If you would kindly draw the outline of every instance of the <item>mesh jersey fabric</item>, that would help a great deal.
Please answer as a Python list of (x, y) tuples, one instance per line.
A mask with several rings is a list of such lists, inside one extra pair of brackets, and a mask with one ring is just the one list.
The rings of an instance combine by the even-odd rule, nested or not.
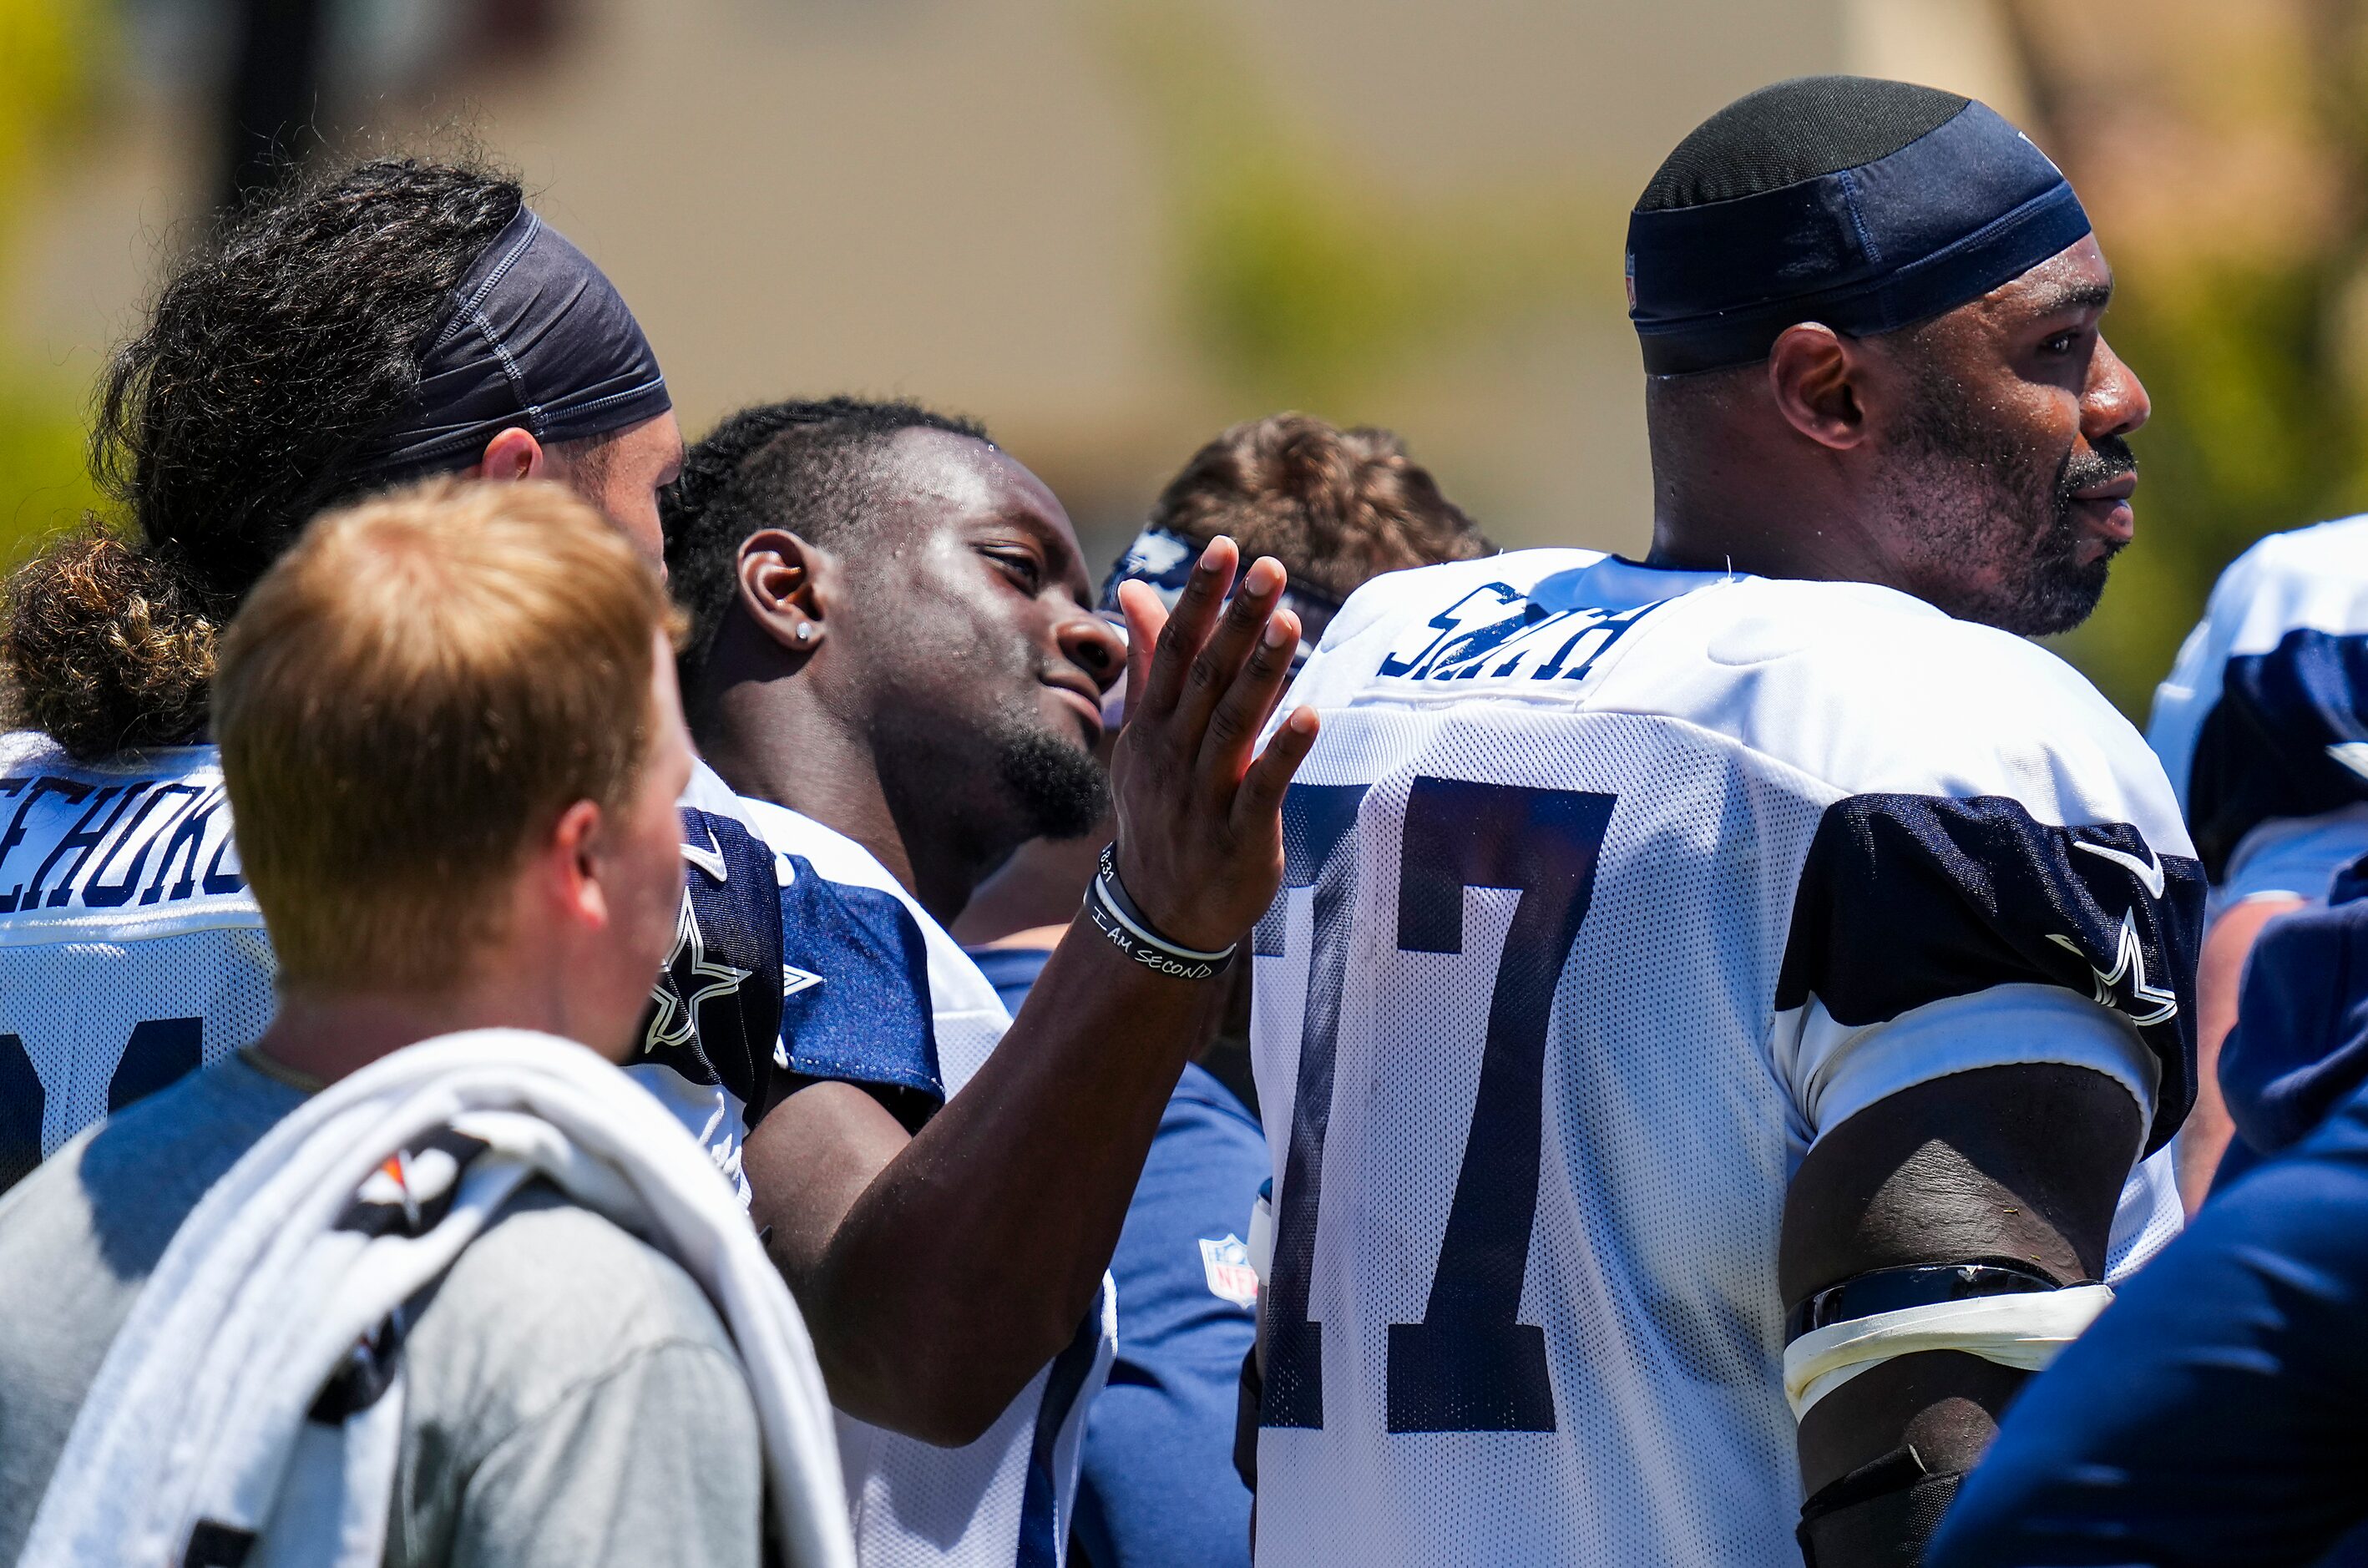
[[(744, 798), (741, 806), (774, 854), (780, 870), (785, 962), (820, 971), (804, 983), (792, 974), (782, 1022), (781, 1057), (798, 1075), (857, 1083), (942, 1102), (970, 1082), (1011, 1022), (995, 985), (954, 939), (861, 844), (807, 816), (767, 801)], [(1117, 1339), (1116, 1295), (1108, 1278), (1072, 1344), (1038, 1373), (981, 1437), (958, 1449), (936, 1447), (838, 1414), (837, 1430), (860, 1562), (867, 1568), (1055, 1568), (1066, 1559), (1087, 1411), (1107, 1380)]]
[(162, 749), (93, 764), (76, 762), (45, 736), (25, 731), (0, 736), (0, 1189), (6, 1188), (87, 1125), (256, 1040), (276, 1011), (273, 960), (258, 911), (240, 874), (217, 757), (208, 745)]
[[(2137, 1099), (2159, 1151), (2188, 1103), (2200, 874), (2162, 773), (2135, 733), (2077, 674), (2043, 650), (1881, 588), (1657, 572), (1583, 551), (1540, 551), (1384, 576), (1351, 599), (1292, 692), (1325, 725), (1286, 807), (1286, 890), (1258, 932), (1253, 1039), (1277, 1195), (1257, 1517), (1259, 1560), (1313, 1564), (1710, 1562), (1793, 1568), (1800, 1491), (1793, 1420), (1782, 1392), (1777, 1250), (1785, 1186), (1809, 1145), (1856, 1110), (1919, 1082), (1990, 1064), (2062, 1061), (2109, 1074)], [(2134, 1173), (2112, 1254), (2123, 1272), (2176, 1227), (2160, 1153)]]
[[(45, 735), (23, 731), (0, 737), (0, 1190), (92, 1122), (259, 1039), (276, 1012), (275, 965), (259, 911), (241, 875), (216, 748), (207, 745), (158, 749), (89, 765), (74, 761)], [(684, 799), (688, 876), (681, 928), (629, 1070), (687, 1125), (736, 1183), (745, 1126), (767, 1107), (780, 1004), (778, 903), (769, 858), (731, 817), (737, 798), (701, 763)]]
[(1007, 1012), (1015, 1017), (1051, 956), (1051, 949), (984, 947), (966, 949), (995, 989)]
[(1256, 1278), (1243, 1237), (1269, 1163), (1261, 1128), (1235, 1096), (1205, 1069), (1189, 1063), (1164, 1111), (1110, 1266), (1121, 1305), (1119, 1354), (1107, 1389), (1095, 1403), (1086, 1440), (1077, 1533), (1097, 1568), (1248, 1568), (1251, 1495), (1232, 1463), (1242, 1364), (1255, 1338)]
[(2335, 871), (2368, 850), (2368, 516), (2271, 535), (2257, 542), (2225, 570), (2156, 696), (2146, 734), (2174, 785), (2214, 887), (2215, 908), (2270, 894), (2323, 901)]

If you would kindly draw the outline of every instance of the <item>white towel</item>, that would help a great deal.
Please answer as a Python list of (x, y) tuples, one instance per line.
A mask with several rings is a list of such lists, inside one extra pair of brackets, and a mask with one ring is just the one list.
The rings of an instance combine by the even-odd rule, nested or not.
[[(78, 1568), (97, 1562), (176, 1568), (201, 1525), (261, 1535), (256, 1564), (292, 1562), (375, 1568), (381, 1559), (400, 1423), (401, 1380), (337, 1428), (306, 1422), (307, 1411), (360, 1340), (442, 1271), (522, 1181), (537, 1174), (676, 1260), (713, 1301), (745, 1366), (759, 1422), (783, 1561), (799, 1568), (851, 1568), (855, 1562), (827, 1395), (802, 1318), (730, 1189), (704, 1153), (645, 1091), (585, 1047), (523, 1030), (479, 1030), (439, 1038), (396, 1051), (313, 1096), (269, 1131), (210, 1189), (175, 1236), (114, 1341), (81, 1410), (34, 1521), (19, 1568)], [(418, 1234), (368, 1235), (337, 1224), (379, 1166), (448, 1128), (491, 1145), (461, 1172), (447, 1210)], [(435, 1188), (434, 1152), (415, 1163), (414, 1188)]]

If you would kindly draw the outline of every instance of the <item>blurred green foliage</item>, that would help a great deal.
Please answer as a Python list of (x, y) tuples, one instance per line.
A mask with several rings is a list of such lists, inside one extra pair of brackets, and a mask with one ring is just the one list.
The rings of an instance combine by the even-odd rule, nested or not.
[[(71, 133), (90, 107), (87, 62), (96, 57), (107, 19), (93, 0), (0, 0), (0, 287), (8, 283), (25, 235), (22, 229), (40, 161)], [(87, 388), (0, 335), (0, 567), (15, 562), (48, 534), (72, 523), (98, 500), (85, 468), (85, 414)]]
[[(2068, 0), (1997, 0), (2032, 86), (2042, 136), (2087, 193), (2118, 283), (2105, 335), (2148, 388), (2153, 417), (2132, 442), (2141, 460), (2137, 542), (2118, 561), (2099, 613), (2059, 645), (2126, 713), (2140, 721), (2222, 569), (2259, 538), (2368, 507), (2368, 6), (2360, 0), (2280, 0), (2245, 16), (2192, 5), (2100, 16)], [(2142, 16), (2156, 31), (2132, 61), (2086, 48), (2078, 35)], [(2243, 152), (2218, 167), (2182, 167), (2179, 146), (2237, 144)], [(2123, 200), (2143, 210), (2135, 226), (2118, 221)], [(2265, 220), (2249, 228), (2227, 217), (2248, 211)], [(2164, 179), (2188, 182), (2165, 201)], [(2119, 91), (2134, 70), (2140, 90)]]
[(2368, 498), (2368, 419), (2341, 347), (2345, 259), (2314, 256), (2279, 267), (2123, 267), (2105, 332), (2148, 388), (2154, 415), (2134, 442), (2141, 460), (2138, 541), (2116, 562), (2107, 596), (2089, 624), (2060, 641), (2062, 649), (2125, 711), (2143, 722), (2154, 691), (2225, 565), (2262, 535), (2356, 512)]
[(0, 366), (0, 572), (29, 556), (44, 540), (72, 526), (102, 503), (88, 472), (84, 387), (40, 369), (26, 369)]
[(1572, 298), (1603, 301), (1601, 256), (1620, 239), (1603, 225), (1623, 204), (1581, 187), (1539, 183), (1473, 187), (1428, 197), (1382, 185), (1285, 107), (1276, 86), (1257, 70), (1231, 17), (1205, 0), (1118, 0), (1087, 13), (1143, 114), (1163, 167), (1172, 284), (1186, 319), (1181, 324), (1227, 392), (1248, 407), (1344, 410), (1369, 405), (1381, 390), (1448, 344)]

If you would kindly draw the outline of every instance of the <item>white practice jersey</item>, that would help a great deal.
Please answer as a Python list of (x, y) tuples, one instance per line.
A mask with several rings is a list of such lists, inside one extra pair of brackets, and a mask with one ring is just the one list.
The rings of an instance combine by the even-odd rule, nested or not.
[(783, 995), (792, 982), (781, 960), (780, 908), (775, 858), (729, 786), (700, 760), (677, 806), (683, 823), (686, 877), (675, 937), (626, 1070), (669, 1109), (705, 1147), (746, 1204), (750, 1193), (741, 1166), (745, 1134), (777, 1100), (787, 1080), (778, 1036)]
[[(260, 1038), (276, 1013), (275, 963), (260, 913), (241, 875), (217, 750), (210, 744), (161, 748), (88, 764), (75, 762), (44, 734), (0, 734), (0, 1191), (92, 1122)], [(657, 985), (632, 1071), (698, 1134), (728, 1176), (737, 1182), (745, 1125), (769, 1104), (780, 1000), (779, 904), (769, 856), (737, 815), (737, 798), (701, 763), (683, 801), (688, 872), (678, 942)]]
[[(2068, 665), (2037, 647), (1879, 587), (1660, 572), (1582, 551), (1554, 549), (1388, 574), (1350, 599), (1293, 689), (1325, 726), (1286, 805), (1286, 891), (1256, 935), (1256, 1072), (1276, 1172), (1257, 1522), (1258, 1560), (1281, 1564), (1652, 1563), (1798, 1568), (1796, 1427), (1782, 1392), (1778, 1243), (1787, 1182), (1819, 1136), (1882, 1097), (1950, 1074), (2011, 1062), (2069, 1062), (2109, 1074), (2137, 1100), (2157, 1151), (2185, 1113), (2192, 1074), (2192, 988), (2203, 884), (2167, 781), (2136, 733)], [(2110, 1258), (2117, 1273), (2176, 1229), (2176, 1201), (2157, 1158), (2134, 1175)]]
[[(742, 805), (779, 859), (784, 963), (790, 976), (781, 1025), (782, 1061), (797, 1076), (866, 1084), (916, 1117), (960, 1092), (999, 1042), (1011, 1017), (979, 966), (863, 846), (810, 818), (769, 803), (747, 799)], [(840, 1415), (837, 1425), (860, 1560), (865, 1568), (1056, 1568), (1065, 1558), (1087, 1410), (1106, 1381), (1117, 1341), (1114, 1290), (1108, 1278), (1073, 1343), (1035, 1377), (984, 1436), (962, 1449), (940, 1449)]]
[(23, 731), (0, 736), (0, 1191), (90, 1123), (260, 1037), (275, 1013), (274, 965), (258, 911), (241, 877), (217, 756), (211, 746), (168, 747), (89, 764), (76, 762), (44, 735)]
[(2156, 699), (2147, 735), (2177, 791), (2214, 890), (2215, 908), (2258, 897), (2290, 896), (2322, 902), (2336, 873), (2368, 852), (2368, 517), (2354, 517), (2270, 536), (2251, 547), (2225, 571)]

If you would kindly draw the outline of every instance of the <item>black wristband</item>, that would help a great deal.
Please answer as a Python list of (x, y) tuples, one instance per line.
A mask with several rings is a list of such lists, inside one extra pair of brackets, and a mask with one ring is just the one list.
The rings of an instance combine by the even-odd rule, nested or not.
[(1140, 966), (1174, 978), (1192, 980), (1211, 979), (1229, 967), (1238, 945), (1212, 952), (1187, 948), (1157, 933), (1125, 892), (1116, 872), (1113, 846), (1104, 846), (1100, 871), (1088, 885), (1083, 909), (1091, 924), (1110, 943)]
[(2044, 1292), (2068, 1288), (2036, 1268), (2009, 1259), (1996, 1258), (1955, 1263), (1903, 1266), (1870, 1271), (1816, 1292), (1788, 1311), (1784, 1332), (1787, 1343), (1835, 1323), (1871, 1316), (1882, 1312), (2009, 1293)]

